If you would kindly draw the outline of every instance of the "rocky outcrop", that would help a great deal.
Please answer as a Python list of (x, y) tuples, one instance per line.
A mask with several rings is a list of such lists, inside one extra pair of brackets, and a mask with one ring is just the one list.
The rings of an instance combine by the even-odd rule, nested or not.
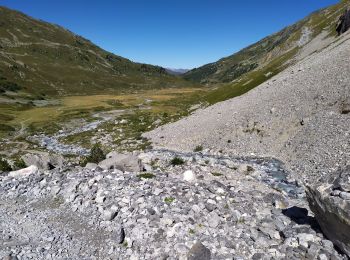
[(45, 170), (49, 170), (55, 168), (61, 168), (63, 165), (64, 160), (62, 156), (60, 155), (51, 154), (44, 152), (40, 153), (32, 154), (34, 153), (28, 153), (24, 155), (21, 157), (27, 166), (28, 165), (34, 165), (40, 169)]
[(314, 212), (316, 218), (324, 234), (343, 252), (350, 256), (350, 164), (344, 169), (339, 171), (326, 182), (321, 184), (322, 185), (316, 184), (317, 185), (307, 187), (307, 198), (309, 202), (310, 209)]
[(340, 35), (344, 33), (349, 30), (350, 26), (350, 11), (348, 8), (344, 13), (339, 19), (336, 29), (336, 30), (339, 36)]

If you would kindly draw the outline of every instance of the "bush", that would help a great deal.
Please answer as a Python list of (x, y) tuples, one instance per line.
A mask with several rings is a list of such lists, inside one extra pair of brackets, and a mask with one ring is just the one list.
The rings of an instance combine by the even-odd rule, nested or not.
[(166, 197), (164, 200), (165, 203), (170, 204), (175, 201), (175, 198), (171, 197)]
[(141, 173), (143, 174), (139, 174), (138, 177), (142, 179), (150, 179), (155, 177), (155, 175), (151, 173)]
[(6, 162), (8, 161), (2, 158), (0, 158), (0, 171), (2, 171), (7, 172), (12, 170), (12, 169), (8, 162)]
[(92, 148), (90, 152), (90, 155), (86, 157), (82, 160), (80, 164), (83, 166), (84, 166), (88, 163), (98, 163), (106, 158), (106, 156), (102, 149), (101, 150), (100, 144), (95, 144)]
[(15, 169), (19, 169), (26, 168), (27, 166), (25, 162), (24, 162), (22, 158), (16, 158), (14, 162), (14, 164), (13, 164)]
[(203, 146), (201, 145), (199, 145), (195, 147), (194, 152), (199, 152), (203, 151)]
[(1, 81), (0, 84), (0, 88), (1, 92), (10, 91), (16, 92), (22, 89), (22, 87), (15, 83), (7, 81)]
[(171, 161), (171, 165), (175, 166), (177, 165), (181, 165), (185, 163), (185, 162), (182, 158), (176, 157), (174, 157)]

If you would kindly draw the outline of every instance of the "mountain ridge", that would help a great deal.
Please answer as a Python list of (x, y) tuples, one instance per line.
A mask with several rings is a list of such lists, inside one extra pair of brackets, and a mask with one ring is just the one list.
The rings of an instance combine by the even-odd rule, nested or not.
[[(262, 70), (270, 63), (290, 53), (287, 62), (308, 42), (317, 36), (324, 30), (328, 30), (328, 35), (333, 36), (337, 34), (333, 29), (342, 11), (345, 10), (349, 3), (343, 0), (338, 3), (311, 13), (311, 14), (297, 22), (250, 45), (231, 55), (222, 58), (215, 62), (209, 63), (197, 68), (191, 70), (183, 75), (184, 78), (205, 84), (229, 83), (233, 83), (242, 76), (250, 72)], [(281, 62), (280, 66), (284, 64)]]
[(107, 92), (116, 91), (130, 91), (139, 89), (172, 87), (190, 85), (186, 81), (168, 74), (163, 67), (133, 62), (127, 59), (104, 50), (90, 41), (58, 25), (42, 21), (6, 7), (0, 7), (0, 54), (1, 58), (0, 67), (0, 89), (3, 93), (8, 90), (16, 91), (20, 89), (27, 93), (42, 96), (96, 93), (103, 91)]

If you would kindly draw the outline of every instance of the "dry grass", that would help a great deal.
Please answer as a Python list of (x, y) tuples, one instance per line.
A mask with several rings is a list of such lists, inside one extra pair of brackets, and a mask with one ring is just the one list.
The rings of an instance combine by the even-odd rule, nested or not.
[(193, 88), (188, 88), (186, 89), (162, 89), (156, 92), (154, 91), (145, 91), (133, 94), (117, 95), (101, 95), (79, 96), (67, 96), (60, 99), (59, 100), (60, 105), (53, 106), (37, 107), (21, 110), (6, 106), (0, 107), (0, 113), (10, 115), (14, 117), (14, 119), (8, 122), (11, 126), (18, 127), (22, 125), (28, 126), (32, 124), (41, 125), (45, 126), (46, 123), (49, 123), (55, 120), (70, 119), (72, 116), (79, 117), (79, 115), (84, 116), (83, 113), (87, 113), (98, 110), (108, 110), (117, 109), (122, 107), (129, 108), (144, 104), (150, 107), (150, 111), (155, 112), (173, 112), (177, 110), (175, 106), (170, 106), (162, 103), (184, 95), (190, 95), (199, 91), (201, 89)]

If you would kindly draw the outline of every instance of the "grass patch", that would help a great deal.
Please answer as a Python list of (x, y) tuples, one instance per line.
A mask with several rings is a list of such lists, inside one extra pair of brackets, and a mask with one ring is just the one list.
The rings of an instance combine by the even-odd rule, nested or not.
[(186, 162), (181, 158), (179, 157), (174, 157), (171, 161), (170, 164), (174, 166), (182, 165)]
[(3, 132), (11, 132), (15, 131), (15, 128), (11, 126), (6, 124), (1, 124), (0, 122), (0, 131)]
[(166, 197), (164, 200), (165, 203), (170, 204), (175, 201), (175, 198), (171, 197)]
[(2, 158), (0, 158), (0, 171), (2, 171), (7, 172), (12, 170), (11, 166), (9, 164), (6, 159)]
[(216, 177), (217, 177), (224, 175), (218, 172), (212, 172), (211, 174)]
[(84, 166), (88, 163), (98, 163), (102, 161), (106, 158), (106, 156), (104, 152), (101, 148), (101, 145), (99, 144), (95, 144), (92, 148), (90, 152), (90, 155), (86, 157), (82, 160), (80, 164), (83, 166)]
[(201, 145), (199, 145), (195, 147), (194, 152), (199, 152), (203, 151), (203, 146)]
[(143, 173), (138, 175), (137, 176), (141, 179), (150, 179), (155, 178), (155, 175), (151, 173)]
[(19, 157), (17, 157), (14, 161), (14, 169), (17, 169), (15, 170), (26, 168), (27, 166), (23, 159)]

